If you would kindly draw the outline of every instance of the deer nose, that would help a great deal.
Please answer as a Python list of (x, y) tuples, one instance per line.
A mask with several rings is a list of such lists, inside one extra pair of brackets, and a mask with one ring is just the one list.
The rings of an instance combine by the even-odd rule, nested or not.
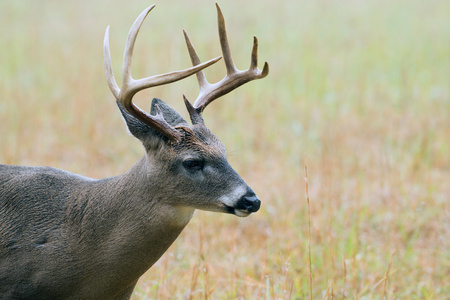
[(260, 199), (258, 198), (254, 192), (250, 192), (243, 196), (237, 203), (237, 208), (239, 209), (246, 210), (250, 212), (255, 212), (259, 210), (261, 203)]

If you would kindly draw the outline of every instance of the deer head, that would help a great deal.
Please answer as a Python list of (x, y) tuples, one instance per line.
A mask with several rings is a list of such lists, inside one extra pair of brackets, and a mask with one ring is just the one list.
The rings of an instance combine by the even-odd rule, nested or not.
[[(104, 63), (108, 84), (117, 101), (118, 106), (131, 134), (141, 141), (146, 151), (143, 161), (145, 173), (149, 178), (148, 185), (157, 188), (159, 194), (167, 204), (182, 207), (229, 213), (242, 217), (258, 210), (261, 202), (257, 196), (228, 163), (224, 146), (210, 131), (205, 125), (202, 114), (207, 105), (241, 85), (249, 81), (266, 77), (269, 71), (267, 61), (262, 71), (257, 68), (257, 54), (258, 40), (254, 37), (250, 68), (242, 72), (235, 67), (228, 44), (224, 20), (220, 7), (216, 4), (218, 16), (219, 37), (227, 72), (226, 76), (219, 82), (212, 84), (207, 81), (202, 70), (212, 64), (219, 61), (221, 56), (202, 64), (186, 32), (184, 34), (190, 56), (194, 66), (188, 69), (134, 80), (131, 75), (131, 59), (136, 38), (143, 21), (154, 5), (144, 10), (135, 21), (129, 33), (124, 53), (121, 89), (117, 85), (112, 70), (109, 46), (109, 27), (107, 28), (104, 41)], [(200, 93), (193, 106), (183, 94), (183, 98), (193, 125), (189, 125), (175, 110), (161, 100), (153, 99), (150, 114), (133, 105), (132, 98), (140, 90), (173, 82), (196, 73), (200, 88)]]
[[(220, 41), (227, 74), (221, 81), (213, 84), (208, 83), (202, 70), (220, 59), (220, 57), (202, 64), (186, 33), (185, 37), (193, 65), (190, 69), (134, 80), (131, 75), (131, 60), (135, 41), (142, 23), (154, 5), (141, 12), (129, 32), (124, 55), (121, 88), (117, 85), (112, 70), (109, 46), (109, 27), (106, 31), (104, 43), (104, 58), (107, 81), (130, 132), (143, 144), (146, 153), (140, 161), (126, 173), (119, 176), (96, 180), (49, 167), (27, 167), (0, 165), (0, 299), (129, 299), (137, 280), (161, 257), (189, 221), (195, 209), (229, 213), (243, 217), (259, 210), (261, 201), (228, 163), (224, 146), (205, 126), (202, 114), (208, 104), (246, 82), (265, 77), (268, 73), (267, 62), (261, 72), (257, 67), (257, 39), (254, 38), (250, 69), (240, 72), (234, 65), (228, 45), (222, 13), (217, 5)], [(141, 90), (179, 80), (193, 74), (197, 75), (201, 92), (193, 105), (183, 97), (193, 125), (188, 124), (178, 113), (161, 100), (154, 99), (149, 114), (132, 103), (133, 95)]]

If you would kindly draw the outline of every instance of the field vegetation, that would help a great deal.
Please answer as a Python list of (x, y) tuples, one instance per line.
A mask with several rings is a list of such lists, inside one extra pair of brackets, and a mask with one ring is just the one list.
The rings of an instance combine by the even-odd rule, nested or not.
[[(197, 211), (192, 221), (159, 262), (142, 277), (132, 299), (447, 299), (450, 292), (450, 2), (444, 0), (284, 1), (220, 1), (226, 20), (230, 42), (236, 64), (241, 70), (249, 66), (252, 35), (258, 35), (260, 43), (259, 65), (268, 60), (271, 74), (265, 79), (247, 84), (208, 107), (204, 115), (206, 123), (227, 147), (230, 162), (263, 200), (262, 210), (246, 219)], [(127, 32), (136, 16), (152, 1), (25, 1), (0, 1), (0, 163), (52, 166), (95, 178), (114, 176), (126, 172), (144, 153), (137, 139), (129, 136), (105, 80), (102, 53), (103, 34), (107, 25), (111, 25), (111, 53), (116, 76), (120, 78), (121, 59)], [(190, 62), (182, 35), (183, 27), (187, 30), (203, 61), (220, 55), (214, 2), (202, 0), (180, 1), (167, 0), (157, 2), (138, 38), (133, 65), (135, 78), (190, 67)], [(187, 117), (182, 101), (182, 93), (195, 100), (198, 90), (195, 77), (140, 93), (135, 102), (148, 109), (152, 97), (161, 98)], [(224, 65), (220, 63), (206, 71), (212, 82), (224, 76)]]

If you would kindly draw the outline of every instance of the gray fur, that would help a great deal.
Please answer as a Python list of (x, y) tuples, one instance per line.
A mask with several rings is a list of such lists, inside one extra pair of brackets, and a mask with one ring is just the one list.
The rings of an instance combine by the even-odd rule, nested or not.
[[(0, 299), (129, 299), (139, 277), (155, 263), (177, 237), (190, 220), (195, 209), (232, 213), (255, 212), (242, 206), (243, 193), (255, 195), (227, 162), (224, 147), (210, 131), (202, 125), (189, 126), (181, 116), (161, 100), (154, 99), (152, 105), (158, 104), (165, 118), (171, 125), (179, 126), (184, 138), (180, 143), (173, 145), (160, 134), (121, 110), (130, 132), (141, 140), (147, 153), (127, 172), (120, 176), (97, 180), (88, 178), (50, 167), (33, 167), (0, 165)], [(183, 167), (183, 161), (194, 158), (204, 160), (204, 168), (198, 172), (192, 172)], [(234, 198), (233, 206), (220, 200)], [(243, 190), (238, 196), (235, 192)]]

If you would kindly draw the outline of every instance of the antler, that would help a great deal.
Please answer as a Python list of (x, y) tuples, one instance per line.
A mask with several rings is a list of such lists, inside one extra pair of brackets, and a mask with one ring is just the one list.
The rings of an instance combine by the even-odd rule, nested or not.
[[(207, 81), (203, 71), (199, 71), (196, 75), (199, 83), (200, 91), (198, 97), (192, 106), (186, 97), (184, 96), (185, 103), (194, 124), (203, 122), (201, 115), (206, 106), (216, 99), (226, 94), (240, 86), (250, 81), (266, 77), (269, 72), (269, 67), (266, 61), (262, 71), (257, 68), (257, 58), (258, 40), (254, 35), (251, 57), (251, 63), (248, 70), (242, 71), (237, 69), (233, 61), (227, 38), (224, 18), (220, 6), (216, 3), (218, 18), (218, 28), (221, 46), (227, 73), (225, 77), (219, 82), (212, 84)], [(200, 65), (200, 60), (186, 32), (187, 31), (183, 31), (190, 56), (194, 66)]]
[(146, 9), (137, 17), (130, 30), (128, 35), (124, 53), (122, 72), (122, 85), (120, 89), (117, 84), (113, 73), (109, 45), (109, 26), (107, 27), (104, 40), (104, 65), (108, 84), (112, 93), (123, 108), (129, 113), (138, 119), (156, 130), (168, 138), (172, 141), (177, 141), (181, 138), (180, 134), (176, 129), (166, 122), (159, 108), (155, 106), (157, 112), (156, 115), (151, 115), (145, 112), (133, 104), (132, 99), (136, 93), (144, 89), (174, 82), (182, 79), (196, 73), (220, 60), (221, 57), (213, 59), (202, 64), (198, 64), (188, 69), (148, 77), (140, 79), (133, 79), (131, 75), (131, 61), (134, 47), (137, 35), (142, 24), (148, 14), (156, 5), (152, 5)]

